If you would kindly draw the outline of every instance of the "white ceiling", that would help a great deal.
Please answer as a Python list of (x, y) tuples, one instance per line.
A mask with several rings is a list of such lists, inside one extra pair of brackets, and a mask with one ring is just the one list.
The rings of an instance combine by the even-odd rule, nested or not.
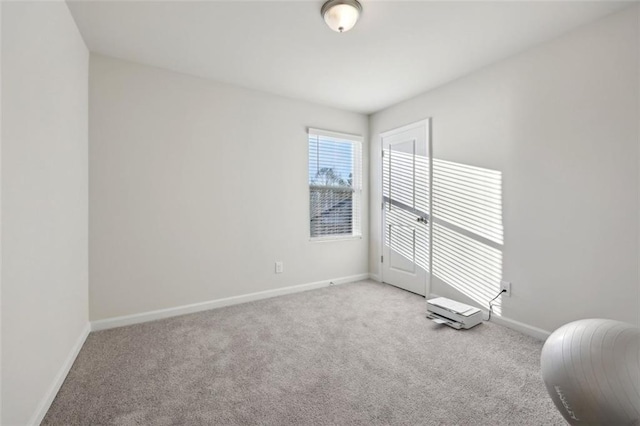
[(360, 20), (352, 31), (342, 34), (330, 31), (319, 14), (323, 1), (262, 1), (253, 2), (239, 1), (188, 2), (184, 1), (69, 1), (69, 6), (90, 51), (298, 99), (364, 113), (371, 113), (445, 83), (486, 65), (558, 36), (580, 25), (597, 19), (629, 5), (623, 2), (537, 1), (530, 2), (390, 1), (361, 0), (364, 9)]

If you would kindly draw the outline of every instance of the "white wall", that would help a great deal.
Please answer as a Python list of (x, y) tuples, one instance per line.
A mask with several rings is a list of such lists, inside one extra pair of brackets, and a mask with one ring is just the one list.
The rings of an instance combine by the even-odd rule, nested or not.
[[(373, 273), (379, 273), (380, 235), (380, 132), (428, 117), (433, 117), (435, 158), (501, 171), (503, 175), (503, 216), (505, 237), (503, 264), (503, 278), (513, 282), (512, 297), (504, 299), (503, 316), (546, 330), (552, 330), (569, 321), (589, 317), (605, 317), (639, 324), (638, 251), (638, 142), (639, 51), (637, 10), (635, 6), (548, 43), (373, 115), (371, 119), (371, 210), (370, 261)], [(432, 286), (432, 293), (472, 302), (437, 278)]]
[(2, 190), (2, 160), (1, 162), (2, 154), (2, 83), (1, 85), (2, 77), (2, 56), (1, 52), (2, 40), (2, 6), (3, 2), (0, 2), (0, 423), (2, 419), (2, 340), (2, 263), (2, 208), (1, 204), (2, 196), (1, 198)]
[(2, 425), (23, 425), (39, 419), (76, 348), (88, 328), (88, 128), (88, 51), (64, 2), (2, 2), (2, 163), (1, 167), (2, 221)]
[[(365, 135), (367, 127), (367, 116), (300, 102), (150, 67), (91, 54), (90, 67), (90, 313), (92, 320), (114, 317), (201, 302), (368, 272), (368, 239), (318, 243), (309, 242), (306, 127)], [(284, 261), (284, 274), (274, 274), (275, 260)], [(364, 146), (365, 174), (368, 150)], [(365, 213), (363, 228), (367, 229), (368, 221)]]

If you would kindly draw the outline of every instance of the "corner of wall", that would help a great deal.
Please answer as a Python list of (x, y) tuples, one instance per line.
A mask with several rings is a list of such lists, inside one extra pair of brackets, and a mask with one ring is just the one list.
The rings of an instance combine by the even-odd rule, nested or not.
[[(42, 420), (89, 333), (88, 310), (88, 129), (88, 49), (65, 2), (0, 2), (0, 39), (2, 43), (1, 107), (0, 216), (0, 246), (1, 313), (0, 368), (2, 388), (0, 422), (4, 424), (37, 424)], [(22, 367), (35, 364), (37, 368)]]
[(38, 406), (28, 424), (31, 425), (39, 425), (43, 420), (68, 374), (91, 330), (90, 322), (87, 321), (76, 341), (62, 364), (50, 386), (39, 403)]
[[(636, 27), (637, 43), (637, 53), (638, 75), (638, 91), (636, 101), (638, 104), (638, 118), (637, 122), (638, 126), (638, 178), (638, 192), (639, 190), (638, 198), (640, 201), (640, 4), (636, 4), (637, 23)], [(638, 248), (638, 275), (637, 279), (638, 291), (638, 316), (636, 325), (640, 328), (640, 207), (638, 210), (638, 242), (637, 240)]]
[(2, 420), (2, 382), (3, 384), (2, 375), (3, 370), (2, 367), (2, 352), (3, 348), (2, 341), (2, 277), (2, 204), (2, 146), (2, 79), (2, 16), (3, 2), (0, 0), (0, 423)]

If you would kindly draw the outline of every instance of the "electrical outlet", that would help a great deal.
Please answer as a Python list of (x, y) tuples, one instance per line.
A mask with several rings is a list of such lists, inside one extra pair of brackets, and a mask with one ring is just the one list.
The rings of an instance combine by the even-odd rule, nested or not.
[(501, 281), (501, 292), (502, 290), (506, 290), (503, 294), (502, 292), (502, 296), (505, 296), (510, 297), (511, 295), (511, 282), (505, 281)]
[(278, 274), (283, 273), (283, 262), (281, 261), (276, 261), (275, 264), (275, 273)]

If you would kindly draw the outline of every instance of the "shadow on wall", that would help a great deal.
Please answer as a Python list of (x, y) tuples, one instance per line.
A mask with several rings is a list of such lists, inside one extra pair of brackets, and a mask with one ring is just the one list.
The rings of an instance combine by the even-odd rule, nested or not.
[[(500, 291), (504, 237), (502, 215), (502, 172), (441, 160), (433, 159), (433, 274), (440, 279), (476, 302), (484, 306)], [(500, 299), (494, 302), (494, 313), (501, 315)]]
[[(441, 160), (433, 159), (433, 275), (484, 307), (499, 292), (502, 273), (503, 240), (502, 199), (502, 172)], [(393, 191), (395, 201), (408, 205), (416, 205), (418, 211), (428, 212), (428, 182), (415, 182), (410, 176), (428, 176), (428, 158), (395, 152), (393, 156), (386, 155), (388, 163), (383, 169), (383, 194), (388, 196)], [(385, 243), (397, 254), (429, 271), (429, 249), (427, 232), (423, 227), (424, 235), (420, 234), (412, 238), (410, 234), (404, 238), (398, 236), (391, 240), (385, 231)], [(394, 214), (394, 222), (411, 227), (415, 220), (414, 212), (397, 209), (388, 214)], [(501, 314), (500, 299), (494, 302), (494, 314)], [(394, 169), (393, 189), (390, 188), (388, 169)], [(416, 248), (414, 259), (413, 250), (414, 244)], [(415, 195), (416, 199), (408, 199)]]

